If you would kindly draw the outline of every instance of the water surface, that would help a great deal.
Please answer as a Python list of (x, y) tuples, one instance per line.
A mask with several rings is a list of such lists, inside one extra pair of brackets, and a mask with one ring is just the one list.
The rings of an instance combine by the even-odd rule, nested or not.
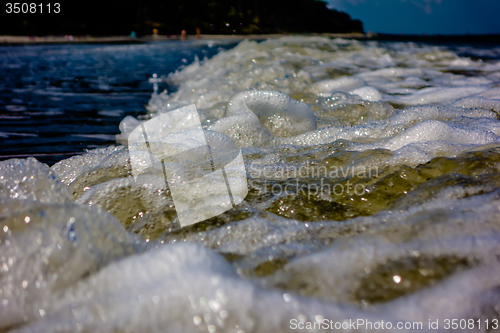
[[(72, 70), (59, 69), (62, 73), (36, 83), (27, 83), (19, 76), (20, 87), (11, 86), (11, 94), (28, 94), (29, 98), (6, 98), (4, 115), (28, 116), (31, 109), (24, 105), (37, 95), (41, 103), (54, 103), (57, 114), (45, 119), (48, 142), (58, 149), (57, 141), (68, 145), (61, 152), (77, 152), (71, 141), (105, 146), (60, 161), (49, 167), (32, 158), (0, 161), (0, 328), (20, 332), (289, 332), (303, 322), (304, 331), (317, 332), (324, 328), (349, 332), (344, 323), (361, 319), (384, 331), (429, 331), (429, 322), (439, 322), (437, 332), (449, 332), (452, 318), (475, 333), (498, 328), (500, 315), (500, 67), (498, 47), (377, 42), (297, 36), (260, 42), (244, 41), (205, 60), (194, 59), (212, 48), (169, 43), (178, 53), (178, 66), (185, 57), (188, 63), (179, 72), (152, 64), (133, 80), (133, 71), (108, 76), (105, 64), (85, 85), (62, 79)], [(179, 223), (173, 198), (160, 169), (146, 168), (135, 180), (126, 143), (129, 134), (142, 122), (191, 103), (197, 107), (203, 128), (227, 143), (232, 140), (243, 154), (249, 194), (242, 203), (216, 217), (182, 228)], [(169, 91), (152, 94), (147, 79), (153, 73), (164, 74)], [(218, 191), (204, 191), (203, 184), (191, 190), (208, 203)], [(188, 130), (177, 135), (175, 150), (194, 139)], [(109, 136), (117, 133), (120, 120), (118, 140), (81, 137), (82, 133)], [(31, 149), (33, 137), (20, 137), (17, 149)], [(111, 51), (99, 60), (120, 58), (119, 47), (110, 45)], [(65, 120), (82, 112), (91, 124)], [(39, 134), (33, 124), (16, 131), (23, 134)], [(160, 52), (161, 44), (129, 47)], [(51, 119), (67, 121), (62, 132), (54, 127)], [(186, 171), (191, 178), (204, 170), (194, 167)], [(372, 332), (369, 325), (358, 325), (358, 332)], [(114, 94), (105, 92), (115, 82), (119, 86)], [(168, 63), (171, 51), (157, 57)], [(107, 124), (99, 128), (97, 119), (109, 119)], [(23, 119), (9, 119), (21, 128)], [(73, 91), (73, 86), (83, 90), (80, 96)], [(125, 97), (137, 96), (136, 105)], [(69, 113), (56, 105), (68, 105)], [(84, 110), (90, 102), (94, 111)], [(147, 103), (147, 111), (138, 103)]]
[[(166, 75), (192, 62), (196, 58), (211, 57), (221, 49), (228, 49), (231, 45), (213, 45), (208, 42), (171, 42), (124, 45), (37, 45), (0, 47), (0, 139), (2, 143), (0, 159), (34, 156), (46, 163), (52, 164), (66, 157), (80, 153), (87, 149), (106, 146), (115, 142), (115, 134), (119, 133), (118, 124), (127, 115), (137, 116), (145, 112), (144, 106), (150, 99), (154, 87), (147, 81), (153, 74)], [(162, 83), (158, 89), (171, 89), (168, 84)]]

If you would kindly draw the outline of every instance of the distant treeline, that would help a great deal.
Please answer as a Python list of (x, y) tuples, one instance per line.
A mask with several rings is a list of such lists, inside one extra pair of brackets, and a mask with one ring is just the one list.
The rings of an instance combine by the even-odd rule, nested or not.
[[(121, 0), (101, 1), (92, 0), (88, 1), (60, 1), (60, 13), (48, 13), (46, 7), (42, 7), (42, 13), (6, 14), (4, 7), (0, 27), (0, 34), (19, 35), (128, 35), (133, 31), (138, 35), (150, 35), (155, 28), (159, 34), (166, 35), (180, 34), (183, 29), (189, 34), (195, 34), (198, 27), (202, 34), (295, 33), (322, 32), (340, 33), (345, 32), (363, 32), (362, 21), (354, 20), (346, 13), (328, 9), (325, 2), (314, 0), (298, 0), (294, 1), (276, 0), (197, 0), (166, 1), (152, 0)], [(44, 6), (49, 2), (43, 1)]]

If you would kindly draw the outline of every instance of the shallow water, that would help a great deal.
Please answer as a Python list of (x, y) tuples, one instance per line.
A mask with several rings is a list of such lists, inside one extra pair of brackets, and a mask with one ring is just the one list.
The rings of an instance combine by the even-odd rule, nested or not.
[[(500, 65), (497, 49), (461, 46), (436, 46), (408, 43), (383, 43), (307, 37), (291, 37), (258, 43), (245, 41), (206, 60), (196, 61), (166, 78), (173, 92), (154, 94), (149, 101), (146, 114), (137, 119), (130, 116), (123, 118), (115, 145), (60, 161), (50, 168), (33, 159), (0, 161), (0, 217), (4, 234), (1, 243), (0, 329), (24, 332), (288, 332), (302, 322), (305, 331), (318, 331), (330, 327), (350, 331), (342, 322), (363, 320), (365, 324), (355, 327), (360, 331), (389, 331), (403, 324), (399, 331), (430, 331), (429, 322), (439, 322), (436, 331), (448, 331), (452, 319), (463, 320), (465, 330), (481, 332), (498, 328), (500, 315), (500, 121)], [(249, 193), (244, 201), (226, 213), (181, 229), (169, 188), (149, 169), (134, 180), (126, 145), (128, 136), (141, 122), (190, 103), (197, 105), (203, 129), (231, 138), (242, 151), (246, 169)]]
[[(220, 50), (232, 47), (232, 43), (219, 45), (195, 41), (126, 45), (39, 45), (0, 47), (0, 137), (3, 147), (0, 154), (0, 158), (36, 156), (42, 162), (52, 164), (88, 149), (107, 146), (115, 142), (114, 134), (120, 133), (117, 124), (127, 115), (138, 116), (144, 112), (144, 106), (150, 98), (154, 86), (147, 81), (154, 73), (167, 74), (190, 63), (197, 57), (201, 59), (212, 56)], [(163, 82), (158, 89), (176, 89)]]

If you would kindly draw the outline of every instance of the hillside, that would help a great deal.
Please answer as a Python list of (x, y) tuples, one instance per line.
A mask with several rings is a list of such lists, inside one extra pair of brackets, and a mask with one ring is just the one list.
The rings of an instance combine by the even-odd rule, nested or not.
[(183, 0), (174, 2), (153, 0), (138, 1), (132, 0), (100, 2), (93, 0), (84, 2), (62, 3), (60, 13), (47, 13), (47, 7), (44, 13), (28, 14), (3, 14), (0, 35), (15, 35), (127, 35), (134, 31), (139, 35), (151, 34), (153, 29), (157, 29), (161, 35), (178, 34), (184, 29), (190, 34), (194, 34), (198, 28), (205, 34), (293, 33), (324, 32), (363, 32), (362, 21), (354, 20), (346, 13), (328, 9), (325, 2), (312, 0), (300, 0), (292, 2), (280, 0), (236, 0)]

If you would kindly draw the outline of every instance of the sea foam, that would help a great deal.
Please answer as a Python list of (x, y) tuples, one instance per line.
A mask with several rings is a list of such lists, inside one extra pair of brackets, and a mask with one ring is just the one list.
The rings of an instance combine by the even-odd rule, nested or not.
[[(168, 76), (169, 84), (178, 86), (176, 92), (153, 93), (147, 112), (140, 120), (127, 116), (121, 123), (117, 146), (96, 149), (62, 161), (50, 168), (32, 159), (0, 162), (0, 227), (3, 233), (0, 243), (0, 328), (20, 332), (289, 332), (292, 322), (340, 322), (360, 319), (390, 323), (422, 322), (425, 331), (429, 321), (440, 321), (439, 331), (445, 331), (444, 319), (499, 319), (500, 189), (500, 63), (461, 57), (449, 48), (408, 43), (363, 42), (319, 37), (289, 37), (258, 42), (246, 41), (209, 59), (199, 60)], [(141, 122), (191, 103), (197, 105), (203, 129), (243, 149), (249, 193), (245, 201), (221, 215), (181, 229), (171, 194), (156, 170), (145, 170), (138, 181), (133, 176), (127, 147), (121, 145)], [(192, 140), (188, 132), (179, 134), (179, 142)], [(370, 327), (360, 326), (358, 331), (371, 331)], [(483, 331), (476, 326), (471, 331)]]

